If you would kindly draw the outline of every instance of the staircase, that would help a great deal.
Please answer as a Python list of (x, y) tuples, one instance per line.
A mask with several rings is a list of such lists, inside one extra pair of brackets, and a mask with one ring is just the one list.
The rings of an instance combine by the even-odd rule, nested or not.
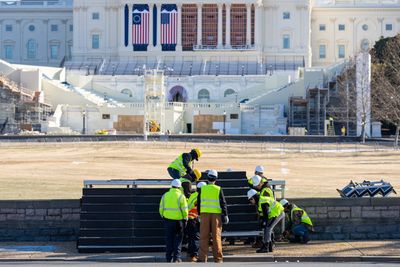
[[(115, 184), (126, 185), (127, 180), (109, 180), (111, 187), (103, 188), (84, 188), (81, 205), (80, 231), (77, 245), (78, 251), (82, 253), (99, 252), (121, 252), (144, 251), (163, 251), (165, 246), (163, 223), (158, 212), (159, 204), (162, 195), (170, 189), (166, 186), (161, 186), (160, 184), (169, 184), (171, 180), (141, 180), (129, 181), (133, 184), (148, 184), (143, 189), (134, 185), (133, 188), (115, 188)], [(246, 196), (248, 189), (246, 172), (220, 172), (217, 184), (222, 187), (228, 206), (230, 223), (223, 226), (223, 236), (231, 243), (240, 238), (254, 237), (259, 234), (258, 227), (258, 219), (255, 207), (249, 203)], [(156, 184), (156, 187), (150, 187), (149, 184)]]

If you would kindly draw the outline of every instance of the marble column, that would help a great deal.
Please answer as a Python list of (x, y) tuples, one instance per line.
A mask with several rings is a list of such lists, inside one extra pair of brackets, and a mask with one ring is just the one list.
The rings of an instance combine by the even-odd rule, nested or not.
[(177, 5), (177, 13), (178, 17), (177, 22), (177, 40), (176, 51), (182, 51), (182, 4), (180, 3), (178, 4)]
[(219, 3), (218, 6), (218, 26), (217, 24), (218, 30), (218, 37), (217, 48), (221, 49), (223, 46), (222, 41), (223, 37), (222, 39), (223, 30), (222, 32), (223, 23), (222, 16), (223, 4)]
[(253, 5), (249, 4), (246, 4), (246, 45), (249, 46), (251, 45), (251, 6)]
[(197, 4), (197, 45), (200, 46), (202, 45), (202, 4)]
[(231, 48), (231, 4), (225, 4), (226, 12), (226, 36), (225, 41), (226, 45), (224, 45), (228, 48)]

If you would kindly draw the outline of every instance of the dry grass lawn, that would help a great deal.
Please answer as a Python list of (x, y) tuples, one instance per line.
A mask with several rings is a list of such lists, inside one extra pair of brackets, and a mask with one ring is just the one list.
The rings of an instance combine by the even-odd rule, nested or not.
[(169, 178), (166, 169), (168, 165), (179, 153), (186, 152), (196, 146), (203, 150), (203, 156), (195, 166), (201, 170), (210, 169), (225, 170), (229, 168), (237, 170), (246, 170), (250, 176), (255, 166), (260, 164), (265, 166), (267, 175), (278, 180), (285, 179), (287, 184), (287, 197), (337, 197), (336, 188), (342, 188), (352, 179), (359, 181), (366, 179), (376, 180), (384, 179), (390, 182), (400, 193), (400, 152), (389, 148), (355, 144), (342, 145), (332, 144), (300, 144), (260, 143), (199, 143), (195, 144), (164, 142), (104, 142), (96, 143), (0, 143), (0, 185), (1, 199), (65, 199), (80, 198), (83, 180), (106, 179)]

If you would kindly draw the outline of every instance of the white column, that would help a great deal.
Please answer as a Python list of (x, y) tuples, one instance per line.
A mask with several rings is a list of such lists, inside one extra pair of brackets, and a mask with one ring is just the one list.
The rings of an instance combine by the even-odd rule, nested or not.
[[(132, 26), (133, 19), (133, 13), (132, 15), (133, 9), (133, 5), (131, 4), (130, 6), (128, 3), (128, 47), (131, 46), (131, 52), (133, 49), (132, 45), (133, 41), (132, 31), (133, 25)], [(124, 35), (125, 28), (125, 25), (123, 24), (122, 23), (123, 27), (122, 31)], [(123, 14), (122, 16), (124, 19), (124, 8), (123, 6), (122, 13)]]
[(262, 6), (256, 5), (255, 8), (255, 26), (254, 24), (255, 30), (255, 45), (257, 49), (260, 49), (260, 51), (263, 51), (262, 30), (262, 28), (264, 24), (263, 21), (263, 17)]
[(231, 47), (231, 13), (231, 4), (225, 4), (226, 12), (226, 37), (225, 39), (226, 47), (229, 48)]
[(251, 4), (246, 4), (246, 37), (246, 45), (250, 46), (251, 44)]
[(177, 5), (178, 18), (177, 27), (177, 40), (176, 51), (182, 51), (182, 5), (183, 4), (179, 3)]
[(111, 27), (110, 18), (111, 7), (107, 6), (104, 9), (105, 13), (104, 26), (105, 30), (104, 37), (104, 46), (103, 48), (106, 53), (108, 53), (109, 49), (110, 35), (111, 30), (110, 27)]
[(155, 47), (157, 51), (161, 51), (162, 50), (161, 47), (161, 4), (158, 4), (157, 7), (157, 43), (156, 47)]
[(218, 5), (218, 26), (217, 24), (218, 30), (218, 41), (217, 46), (218, 48), (222, 48), (223, 47), (222, 42), (222, 26), (223, 28), (222, 14), (223, 6), (220, 2)]
[(332, 43), (331, 41), (333, 48), (332, 46), (333, 52), (333, 61), (336, 62), (337, 60), (337, 56), (336, 43), (336, 39), (335, 35), (336, 31), (336, 18), (330, 18), (330, 22), (332, 23), (333, 27), (333, 31), (332, 40), (333, 38)]
[(202, 4), (197, 4), (197, 45), (199, 45), (199, 47), (202, 43)]
[[(125, 46), (125, 38), (124, 34), (125, 30), (125, 24), (124, 11), (125, 5), (122, 5), (118, 6), (117, 15), (118, 13), (118, 20), (116, 42), (116, 48), (117, 46), (119, 50), (123, 50), (123, 49)], [(128, 38), (128, 48), (130, 44), (131, 45), (129, 42), (129, 36)]]
[(89, 46), (88, 37), (88, 35), (91, 41), (91, 36), (89, 32), (88, 31), (87, 23), (87, 19), (89, 15), (87, 13), (87, 7), (82, 7), (83, 14), (82, 19), (83, 19), (84, 37), (84, 46), (83, 51), (87, 56), (88, 46)]
[(154, 47), (153, 44), (153, 12), (154, 4), (149, 4), (149, 42), (148, 51), (152, 51)]

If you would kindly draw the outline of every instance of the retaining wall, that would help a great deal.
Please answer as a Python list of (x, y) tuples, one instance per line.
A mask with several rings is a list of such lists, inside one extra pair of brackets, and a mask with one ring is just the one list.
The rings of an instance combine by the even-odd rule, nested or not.
[[(400, 198), (373, 198), (351, 199), (329, 198), (291, 199), (300, 207), (305, 208), (314, 223), (316, 231), (313, 235), (314, 239), (336, 240), (351, 239), (400, 239)], [(79, 232), (80, 200), (45, 200), (27, 201), (0, 201), (0, 241), (75, 241)]]

